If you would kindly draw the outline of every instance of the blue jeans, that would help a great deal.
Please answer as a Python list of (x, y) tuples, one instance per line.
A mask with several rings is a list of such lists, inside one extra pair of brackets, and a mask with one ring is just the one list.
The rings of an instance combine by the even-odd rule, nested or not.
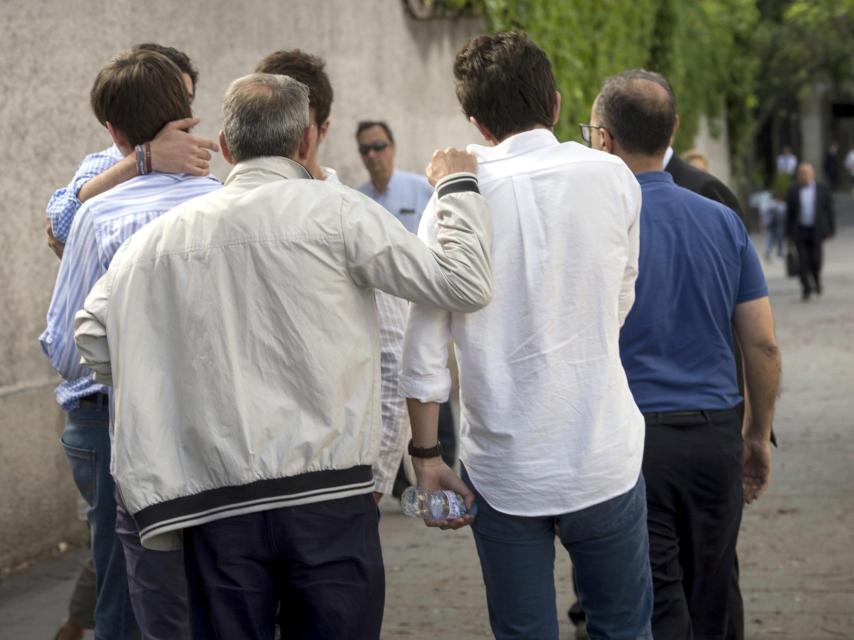
[(87, 513), (91, 539), (91, 550), (96, 578), (95, 636), (97, 640), (122, 640), (139, 637), (129, 598), (124, 553), (115, 531), (116, 518), (115, 487), (110, 471), (109, 409), (105, 401), (101, 407), (85, 403), (78, 409), (68, 412), (65, 428), (61, 440), (76, 486), (89, 506)]
[[(555, 525), (563, 546), (568, 550), (577, 574), (579, 597), (587, 615), (587, 631), (591, 640), (652, 640), (651, 619), (653, 604), (653, 593), (649, 559), (645, 486), (641, 476), (635, 487), (623, 495), (579, 511), (558, 516), (522, 517), (504, 514), (493, 509), (475, 489), (478, 512), (472, 527), (483, 573), (491, 628), (497, 639), (557, 640), (558, 627), (554, 581)], [(474, 488), (464, 468), (463, 480)]]

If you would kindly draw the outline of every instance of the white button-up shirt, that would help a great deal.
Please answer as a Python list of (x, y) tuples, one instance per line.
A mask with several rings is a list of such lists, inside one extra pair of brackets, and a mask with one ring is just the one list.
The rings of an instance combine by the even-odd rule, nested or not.
[(799, 225), (807, 227), (813, 227), (815, 223), (816, 187), (814, 181), (808, 185), (800, 188), (799, 192), (800, 202), (800, 206)]
[[(405, 342), (401, 394), (427, 402), (445, 401), (451, 383), (447, 365), (447, 339), (454, 340), (460, 370), (461, 410), (461, 457), (475, 486), (491, 506), (504, 513), (523, 516), (557, 515), (594, 505), (631, 490), (640, 475), (645, 423), (632, 398), (620, 359), (618, 340), (620, 328), (633, 302), (638, 256), (641, 195), (637, 180), (619, 158), (572, 143), (560, 144), (549, 130), (538, 129), (514, 135), (495, 147), (469, 146), (478, 157), (481, 193), (487, 198), (494, 232), (491, 250), (495, 282), (493, 302), (475, 314), (448, 313), (426, 305), (412, 304)], [(418, 235), (432, 246), (436, 241), (435, 199), (426, 209)]]

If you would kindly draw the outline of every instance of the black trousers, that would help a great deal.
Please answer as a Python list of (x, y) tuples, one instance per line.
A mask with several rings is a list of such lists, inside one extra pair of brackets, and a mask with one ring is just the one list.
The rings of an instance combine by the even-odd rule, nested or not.
[(379, 638), (384, 606), (385, 580), (378, 530), (378, 510), (371, 494), (236, 516), (185, 530), (185, 560), (187, 575), (193, 640), (210, 639), (273, 640), (277, 617), (284, 638), (291, 640), (375, 640)]
[(647, 416), (643, 471), (647, 484), (648, 521), (651, 564), (654, 588), (653, 636), (658, 640), (723, 640), (727, 626), (727, 605), (742, 507), (742, 441), (740, 420), (735, 410), (680, 417), (669, 414)]
[(821, 289), (820, 273), (822, 265), (822, 242), (817, 238), (814, 227), (807, 227), (799, 226), (796, 243), (799, 265), (799, 276), (804, 294), (807, 295), (814, 291), (820, 293)]

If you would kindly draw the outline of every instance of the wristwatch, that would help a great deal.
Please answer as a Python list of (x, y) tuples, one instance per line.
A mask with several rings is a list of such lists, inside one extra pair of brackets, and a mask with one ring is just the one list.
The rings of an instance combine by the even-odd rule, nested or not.
[(415, 447), (411, 438), (408, 444), (408, 452), (411, 457), (418, 458), (432, 458), (441, 456), (443, 452), (441, 442), (437, 442), (435, 446), (427, 448)]

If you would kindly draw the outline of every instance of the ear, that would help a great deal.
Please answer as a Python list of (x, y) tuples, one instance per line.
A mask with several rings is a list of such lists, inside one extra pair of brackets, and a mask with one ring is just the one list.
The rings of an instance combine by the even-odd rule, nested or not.
[(470, 123), (476, 127), (488, 144), (493, 145), (498, 144), (498, 140), (485, 126), (480, 124), (472, 115), (469, 118)]
[(599, 136), (600, 142), (599, 149), (610, 154), (618, 155), (616, 149), (615, 140), (608, 129), (602, 129)]
[(222, 154), (225, 160), (230, 164), (235, 164), (234, 158), (232, 153), (229, 147), (223, 131), (220, 131), (219, 136), (219, 142)]
[(113, 140), (117, 147), (122, 148), (127, 148), (131, 146), (128, 144), (127, 137), (121, 131), (116, 128), (109, 122), (107, 122), (106, 127)]
[(331, 125), (331, 119), (328, 119), (320, 125), (318, 129), (318, 135), (317, 144), (322, 143), (326, 136)]
[(308, 157), (308, 155), (311, 146), (310, 141), (310, 127), (307, 127), (304, 131), (301, 138), (297, 151), (296, 158), (291, 158), (297, 160), (303, 160)]
[(561, 95), (559, 91), (555, 91), (555, 96), (553, 110), (553, 117), (552, 126), (555, 126), (559, 120), (561, 103)]

